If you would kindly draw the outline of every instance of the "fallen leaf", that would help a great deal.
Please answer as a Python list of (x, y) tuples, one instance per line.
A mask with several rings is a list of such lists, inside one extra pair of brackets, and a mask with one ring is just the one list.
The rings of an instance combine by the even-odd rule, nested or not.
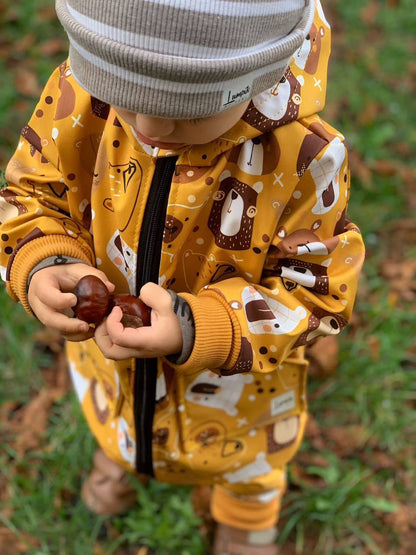
[(31, 450), (38, 449), (42, 443), (42, 439), (47, 428), (51, 408), (56, 399), (56, 390), (44, 389), (18, 412), (17, 419), (18, 420), (15, 424), (14, 430), (17, 435), (15, 442), (15, 448), (17, 453), (21, 456), (25, 453)]
[(20, 67), (18, 66), (16, 70), (14, 83), (16, 89), (18, 93), (24, 96), (36, 98), (41, 94), (42, 88), (37, 77), (36, 73), (25, 67)]
[(329, 376), (337, 370), (339, 361), (338, 359), (339, 349), (337, 338), (334, 336), (321, 337), (313, 344), (307, 347), (306, 351), (306, 355), (310, 363), (310, 367), (309, 371), (312, 376), (320, 378)]
[(63, 38), (55, 37), (42, 42), (39, 46), (39, 50), (42, 55), (49, 57), (66, 51), (68, 47), (67, 42)]
[(22, 553), (28, 553), (28, 549), (37, 547), (40, 545), (38, 540), (28, 534), (21, 532), (16, 533), (9, 529), (4, 527), (0, 527), (0, 551), (1, 555), (14, 555)]
[(333, 452), (341, 458), (355, 453), (365, 445), (371, 436), (371, 432), (363, 426), (359, 424), (351, 424), (353, 425), (341, 426), (332, 426), (327, 428), (323, 428), (322, 432), (325, 438), (333, 443)]
[(363, 22), (368, 26), (373, 25), (378, 14), (380, 7), (378, 2), (374, 0), (371, 0), (361, 11), (360, 15)]

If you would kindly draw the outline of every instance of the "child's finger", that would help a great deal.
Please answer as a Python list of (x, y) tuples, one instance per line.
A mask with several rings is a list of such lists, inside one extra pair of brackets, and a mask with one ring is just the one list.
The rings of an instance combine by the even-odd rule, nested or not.
[(146, 304), (154, 310), (160, 313), (166, 313), (172, 310), (172, 302), (170, 294), (164, 289), (158, 285), (152, 282), (149, 282), (142, 286), (140, 293), (140, 299)]
[(84, 334), (89, 332), (90, 328), (89, 324), (76, 318), (71, 318), (64, 314), (58, 311), (52, 310), (48, 307), (44, 306), (37, 309), (39, 310), (34, 309), (35, 313), (39, 319), (44, 325), (58, 330), (63, 335), (78, 334), (76, 333)]
[[(107, 333), (113, 343), (125, 348), (142, 349), (147, 344), (146, 336), (151, 335), (153, 332), (150, 327), (132, 328), (128, 327), (124, 327), (121, 321), (123, 314), (120, 308), (116, 306), (108, 316), (105, 325)], [(100, 329), (96, 331), (100, 334)]]
[(58, 290), (50, 288), (45, 288), (42, 292), (40, 299), (41, 302), (47, 306), (57, 311), (61, 311), (67, 308), (72, 308), (76, 305), (77, 301), (77, 297), (72, 293), (64, 293)]

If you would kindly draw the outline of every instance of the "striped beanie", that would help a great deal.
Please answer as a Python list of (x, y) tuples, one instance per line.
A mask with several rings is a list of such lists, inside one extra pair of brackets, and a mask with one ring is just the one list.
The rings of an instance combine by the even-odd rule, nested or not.
[(78, 83), (93, 96), (105, 102), (134, 112), (174, 119), (207, 117), (247, 100), (277, 83), (283, 75), (293, 55), (303, 42), (312, 24), (315, 0), (56, 0), (56, 12), (70, 40), (69, 62), (72, 72)]

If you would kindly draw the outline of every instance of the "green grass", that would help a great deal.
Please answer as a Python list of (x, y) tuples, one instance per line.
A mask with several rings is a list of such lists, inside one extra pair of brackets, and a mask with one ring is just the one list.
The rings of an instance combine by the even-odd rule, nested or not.
[[(395, 224), (411, 216), (411, 195), (415, 195), (416, 116), (413, 91), (416, 14), (412, 0), (396, 3), (328, 0), (336, 41), (331, 68), (326, 117), (345, 134), (352, 152), (352, 193), (350, 217), (361, 226), (369, 251), (356, 308), (356, 322), (340, 339), (340, 365), (336, 375), (310, 381), (310, 409), (318, 428), (309, 434), (289, 475), (290, 483), (280, 527), (280, 541), (295, 544), (298, 553), (322, 555), (382, 554), (403, 549), (403, 533), (393, 519), (400, 509), (408, 513), (416, 504), (416, 353), (413, 345), (416, 332), (416, 306), (395, 294), (381, 272), (382, 259), (398, 257), (404, 264), (416, 256), (416, 246), (403, 244), (395, 235)], [(115, 554), (125, 545), (149, 545), (159, 555), (204, 555), (208, 550), (198, 531), (199, 520), (193, 515), (188, 489), (153, 482), (147, 491), (137, 484), (141, 503), (123, 518), (107, 519), (92, 516), (79, 500), (79, 487), (87, 474), (95, 446), (72, 392), (53, 404), (48, 428), (38, 447), (21, 456), (3, 417), (0, 426), (0, 523), (29, 545), (24, 552), (32, 555)], [(34, 74), (42, 86), (51, 70), (66, 56), (57, 46), (52, 56), (43, 55), (46, 42), (58, 36), (65, 47), (62, 32), (51, 17), (52, 0), (42, 0), (36, 3), (25, 1), (0, 10), (2, 16), (0, 70), (3, 79), (0, 100), (0, 159), (3, 166), (17, 141), (19, 128), (24, 125), (36, 101), (35, 95), (16, 93), (15, 70), (19, 64)], [(48, 366), (51, 356), (34, 350), (33, 335), (41, 326), (8, 299), (0, 284), (0, 304), (3, 324), (0, 328), (0, 408), (15, 400), (13, 411), (32, 400), (44, 385), (38, 366)], [(403, 167), (413, 171), (413, 180), (405, 177)], [(388, 163), (387, 170), (380, 168), (379, 162)]]

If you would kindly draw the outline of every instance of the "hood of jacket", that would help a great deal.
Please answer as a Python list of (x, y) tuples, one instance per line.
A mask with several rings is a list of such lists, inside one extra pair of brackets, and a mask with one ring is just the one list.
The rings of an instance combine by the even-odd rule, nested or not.
[[(208, 144), (192, 145), (183, 148), (178, 151), (187, 161), (189, 165), (205, 166), (212, 165), (217, 157), (221, 154), (248, 140), (273, 131), (280, 127), (316, 114), (324, 108), (326, 95), (328, 62), (331, 48), (331, 34), (329, 24), (324, 14), (319, 0), (316, 0), (316, 5), (314, 18), (311, 28), (302, 45), (295, 53), (284, 76), (276, 85), (254, 97), (239, 122), (217, 139)], [(140, 142), (128, 124), (121, 122), (130, 140), (137, 148), (157, 157), (172, 156), (172, 150), (156, 149)]]

